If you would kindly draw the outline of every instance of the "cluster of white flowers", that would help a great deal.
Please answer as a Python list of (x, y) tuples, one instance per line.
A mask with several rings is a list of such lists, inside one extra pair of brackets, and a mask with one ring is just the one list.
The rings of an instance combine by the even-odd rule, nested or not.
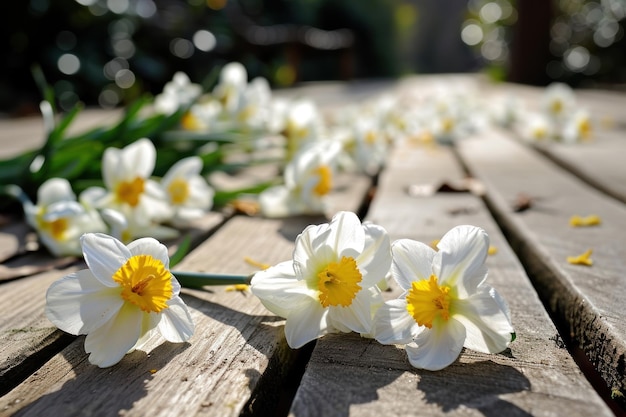
[[(151, 177), (156, 161), (156, 149), (149, 139), (141, 139), (121, 149), (113, 148), (106, 149), (102, 161), (102, 173), (105, 187), (90, 187), (83, 191), (77, 199), (68, 180), (60, 178), (52, 178), (43, 183), (38, 191), (37, 204), (26, 202), (24, 206), (27, 221), (38, 233), (43, 243), (53, 255), (80, 255), (79, 237), (85, 233), (107, 232), (126, 243), (136, 238), (149, 236), (165, 240), (179, 235), (179, 228), (200, 217), (212, 207), (214, 192), (201, 174), (202, 160), (195, 156), (182, 159), (172, 166), (159, 182)], [(174, 227), (165, 226), (166, 222)]]
[[(385, 344), (404, 345), (411, 365), (430, 370), (442, 369), (455, 361), (463, 348), (489, 353), (503, 352), (515, 337), (508, 306), (498, 292), (486, 282), (489, 239), (483, 228), (459, 225), (445, 234), (434, 249), (420, 242), (404, 239), (391, 242), (384, 228), (367, 222), (362, 224), (354, 213), (339, 212), (329, 223), (309, 226), (296, 238), (293, 259), (254, 274), (250, 289), (270, 311), (286, 319), (285, 334), (288, 345), (296, 349), (328, 333), (356, 332)], [(157, 330), (170, 342), (186, 342), (194, 331), (190, 313), (178, 295), (181, 286), (170, 271), (166, 248), (156, 240), (174, 237), (177, 229), (211, 209), (214, 192), (202, 175), (202, 161), (198, 156), (181, 159), (159, 180), (152, 178), (157, 152), (149, 139), (141, 139), (122, 149), (107, 148), (101, 164), (105, 187), (87, 188), (77, 199), (66, 179), (53, 178), (40, 187), (37, 204), (25, 203), (26, 218), (38, 231), (44, 244), (56, 255), (83, 253), (89, 269), (74, 273), (53, 284), (48, 291), (46, 314), (55, 325), (71, 334), (86, 334), (85, 347), (91, 362), (102, 367), (117, 363), (126, 353), (144, 344)], [(339, 169), (374, 175), (383, 167), (390, 147), (401, 141), (417, 144), (451, 143), (481, 130), (490, 120), (475, 91), (460, 93), (453, 85), (408, 98), (387, 96), (336, 111), (324, 118), (314, 102), (305, 98), (285, 99), (273, 98), (268, 82), (261, 77), (248, 82), (246, 70), (240, 63), (230, 63), (223, 68), (216, 86), (207, 95), (183, 73), (177, 73), (155, 100), (155, 110), (168, 115), (184, 109), (181, 128), (203, 133), (248, 132), (258, 141), (253, 148), (276, 142), (283, 148), (282, 183), (259, 193), (258, 201), (262, 214), (270, 218), (327, 212), (327, 199)], [(589, 138), (591, 127), (588, 112), (577, 109), (573, 91), (562, 83), (547, 87), (539, 112), (524, 112), (516, 99), (500, 102), (491, 117), (503, 127), (522, 130), (525, 138), (575, 142)], [(379, 286), (391, 276), (403, 291), (398, 299), (385, 301)]]
[(499, 110), (495, 116), (496, 120), (501, 126), (516, 130), (522, 138), (531, 141), (556, 141), (569, 144), (581, 142), (592, 138), (593, 125), (589, 111), (578, 106), (575, 94), (572, 88), (562, 83), (552, 83), (547, 87), (542, 95), (539, 108), (533, 111), (525, 108), (519, 100), (510, 97), (498, 105)]
[[(296, 239), (293, 259), (256, 273), (252, 279), (251, 290), (270, 311), (286, 319), (285, 334), (288, 345), (295, 349), (328, 333), (356, 332), (385, 344), (404, 344), (411, 364), (419, 369), (440, 370), (455, 361), (463, 347), (486, 353), (496, 353), (505, 350), (515, 335), (507, 304), (495, 289), (486, 283), (487, 271), (485, 264), (489, 246), (489, 238), (483, 229), (472, 226), (459, 226), (446, 233), (438, 244), (438, 251), (423, 243), (406, 239), (399, 240), (391, 244), (387, 233), (382, 227), (367, 222), (362, 224), (354, 213), (340, 212), (327, 224), (308, 226)], [(398, 299), (384, 302), (378, 284), (389, 272), (403, 291)]]

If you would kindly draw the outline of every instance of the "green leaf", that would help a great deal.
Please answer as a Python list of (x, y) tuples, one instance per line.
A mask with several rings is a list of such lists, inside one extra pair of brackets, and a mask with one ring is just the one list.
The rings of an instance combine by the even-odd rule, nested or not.
[(516, 333), (514, 332), (512, 333), (511, 334), (511, 342), (515, 341), (516, 339)]
[(170, 258), (170, 269), (176, 265), (186, 256), (189, 251), (191, 247), (191, 238), (188, 234), (180, 243), (178, 248), (174, 254)]
[(258, 194), (277, 183), (276, 181), (269, 181), (263, 183), (257, 184), (253, 186), (230, 191), (216, 191), (214, 198), (214, 204), (216, 207), (223, 206), (235, 199), (241, 195), (246, 194)]

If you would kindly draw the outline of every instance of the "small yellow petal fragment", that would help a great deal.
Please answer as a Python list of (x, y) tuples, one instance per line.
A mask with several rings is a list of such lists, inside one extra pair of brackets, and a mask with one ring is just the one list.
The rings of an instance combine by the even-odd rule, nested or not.
[(491, 245), (488, 249), (488, 255), (495, 255), (498, 251), (498, 250), (495, 246)]
[(570, 264), (581, 265), (591, 266), (593, 263), (592, 259), (590, 258), (592, 251), (590, 248), (589, 250), (588, 250), (582, 254), (577, 256), (569, 256), (568, 255), (567, 260)]
[(230, 285), (225, 288), (225, 291), (229, 292), (236, 291), (245, 292), (249, 289), (249, 285), (245, 284), (237, 284), (233, 285)]
[(252, 266), (259, 268), (260, 270), (264, 270), (269, 268), (271, 266), (270, 264), (262, 263), (253, 259), (249, 257), (245, 257), (244, 260), (247, 263)]
[(437, 252), (438, 248), (437, 246), (440, 241), (440, 239), (435, 239), (430, 242), (430, 246), (435, 250), (436, 250)]
[(573, 215), (569, 221), (570, 226), (575, 227), (582, 227), (593, 226), (601, 224), (601, 218), (597, 215), (591, 215), (583, 217), (577, 215)]
[(157, 371), (157, 369), (151, 369), (148, 371), (152, 374), (155, 374)]

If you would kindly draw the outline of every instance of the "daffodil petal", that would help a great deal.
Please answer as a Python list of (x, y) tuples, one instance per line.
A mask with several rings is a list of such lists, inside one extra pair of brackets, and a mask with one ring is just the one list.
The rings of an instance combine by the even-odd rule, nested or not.
[(379, 226), (369, 223), (362, 225), (365, 230), (365, 244), (362, 252), (356, 259), (359, 269), (363, 276), (362, 287), (367, 288), (377, 283), (385, 278), (391, 266), (392, 258), (390, 247), (390, 239), (385, 229)]
[(444, 235), (438, 244), (439, 251), (437, 252), (433, 261), (433, 271), (439, 278), (441, 284), (457, 287), (459, 298), (465, 298), (475, 292), (477, 288), (485, 279), (487, 275), (487, 269), (484, 264), (487, 257), (489, 245), (489, 237), (483, 229), (472, 226), (457, 226)]
[(374, 336), (377, 341), (383, 344), (409, 344), (420, 331), (420, 327), (408, 312), (406, 300), (402, 298), (387, 301), (384, 305), (380, 307), (376, 313), (374, 320)]
[(113, 281), (112, 277), (124, 264), (132, 255), (128, 249), (123, 243), (111, 236), (99, 233), (87, 233), (80, 238), (85, 261), (95, 277), (104, 285), (110, 287), (115, 287), (119, 285)]
[(334, 327), (340, 328), (335, 323), (339, 323), (352, 331), (359, 333), (370, 333), (372, 328), (372, 318), (371, 307), (372, 297), (369, 291), (365, 290), (361, 290), (356, 295), (349, 307), (344, 307), (338, 306), (329, 308), (328, 320)]
[(330, 232), (325, 241), (340, 258), (344, 256), (357, 258), (359, 253), (363, 250), (365, 239), (365, 232), (359, 219), (354, 213), (344, 211), (336, 214), (332, 219), (329, 225)]
[(152, 142), (148, 139), (142, 138), (125, 147), (122, 154), (123, 165), (128, 171), (133, 172), (142, 178), (148, 178), (153, 172), (156, 159), (156, 150)]
[(312, 301), (298, 309), (292, 310), (287, 318), (285, 326), (285, 334), (288, 345), (292, 348), (296, 349), (301, 347), (307, 343), (327, 333), (329, 329), (327, 321), (328, 310), (323, 308), (317, 301)]
[(189, 179), (194, 176), (199, 175), (202, 169), (203, 163), (200, 157), (194, 156), (184, 158), (178, 161), (172, 165), (164, 176), (163, 175), (162, 184), (166, 186), (174, 179), (178, 177)]
[(253, 294), (258, 297), (267, 309), (279, 316), (286, 318), (292, 309), (299, 309), (308, 304), (312, 301), (316, 302), (313, 291), (307, 288), (305, 281), (297, 280), (293, 269), (293, 265), (291, 261), (286, 261), (262, 271), (257, 272), (252, 279), (250, 288)]
[(154, 238), (147, 237), (145, 238), (141, 238), (129, 243), (127, 246), (133, 256), (140, 255), (149, 255), (162, 262), (166, 269), (169, 269), (169, 255), (166, 246), (162, 244)]
[(187, 307), (184, 303), (181, 298), (177, 296), (168, 301), (168, 307), (161, 312), (161, 319), (158, 326), (160, 332), (166, 340), (175, 343), (179, 343), (187, 341), (193, 334), (194, 330), (194, 324), (189, 311)]
[(433, 328), (423, 330), (415, 339), (416, 347), (411, 344), (405, 347), (409, 361), (413, 367), (434, 371), (440, 370), (446, 367), (455, 361), (461, 352), (466, 333), (465, 328), (461, 323), (453, 319), (451, 319), (444, 323), (440, 322), (441, 326), (433, 325)]
[(59, 201), (73, 201), (77, 199), (68, 180), (63, 178), (51, 178), (42, 184), (37, 191), (37, 205), (44, 207)]
[(428, 279), (432, 274), (432, 261), (436, 253), (432, 248), (423, 243), (408, 239), (401, 239), (394, 242), (391, 248), (393, 259), (391, 269), (392, 275), (402, 289), (406, 290), (410, 289), (413, 281)]
[(502, 308), (499, 302), (490, 293), (494, 289), (487, 287), (481, 289), (481, 291), (464, 300), (457, 300), (455, 304), (455, 313), (453, 317), (464, 325), (466, 329), (466, 338), (464, 346), (475, 351), (486, 353), (497, 353), (506, 349), (511, 341), (511, 335), (514, 331), (510, 319)]
[(141, 334), (142, 320), (142, 312), (135, 306), (126, 302), (114, 317), (101, 327), (88, 334), (85, 339), (85, 349), (89, 356), (89, 362), (102, 368), (111, 366), (119, 362), (129, 350), (131, 350), (138, 340)]
[(49, 288), (46, 295), (46, 305), (45, 312), (48, 319), (60, 329), (73, 335), (86, 334), (101, 326), (117, 313), (123, 304), (119, 289), (105, 286), (88, 270), (83, 270), (71, 274), (53, 283)]

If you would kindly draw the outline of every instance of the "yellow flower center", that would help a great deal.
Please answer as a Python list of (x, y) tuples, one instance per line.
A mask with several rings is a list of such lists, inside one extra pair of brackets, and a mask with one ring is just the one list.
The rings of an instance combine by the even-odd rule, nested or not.
[(369, 145), (373, 145), (376, 143), (377, 137), (377, 133), (373, 131), (368, 131), (365, 136), (365, 143)]
[(53, 221), (47, 221), (40, 219), (38, 223), (42, 231), (47, 231), (56, 240), (63, 240), (64, 235), (69, 226), (67, 218), (60, 218)]
[(414, 319), (418, 325), (422, 325), (428, 328), (431, 328), (434, 320), (439, 316), (446, 321), (450, 318), (450, 308), (451, 296), (449, 295), (450, 287), (446, 286), (439, 286), (437, 276), (431, 275), (429, 279), (413, 282), (406, 299), (407, 303), (407, 310)]
[(322, 196), (327, 194), (331, 191), (332, 187), (332, 172), (329, 166), (325, 165), (321, 165), (313, 172), (320, 178), (316, 186), (312, 191), (319, 196)]
[(551, 111), (555, 114), (560, 114), (563, 108), (563, 104), (562, 101), (557, 99), (558, 100), (554, 100), (551, 105)]
[(442, 129), (444, 133), (451, 133), (454, 128), (455, 124), (454, 120), (450, 117), (445, 117), (443, 120), (442, 125)]
[(190, 112), (186, 112), (183, 116), (181, 120), (181, 126), (186, 130), (197, 131), (202, 129), (202, 124), (198, 118), (193, 114)]
[(547, 135), (547, 131), (544, 127), (538, 126), (540, 127), (535, 127), (532, 133), (533, 137), (536, 139), (544, 139)]
[(589, 139), (591, 136), (592, 132), (592, 128), (591, 124), (589, 120), (585, 118), (579, 122), (578, 128), (582, 139)]
[(137, 255), (130, 258), (113, 276), (113, 280), (119, 284), (122, 288), (121, 296), (124, 300), (136, 305), (144, 312), (159, 312), (168, 307), (167, 302), (172, 296), (173, 293), (171, 279), (171, 274), (160, 260), (156, 259), (149, 255)]
[(187, 199), (189, 195), (189, 186), (186, 180), (180, 178), (176, 178), (168, 185), (167, 190), (170, 195), (173, 204), (180, 204), (184, 203)]
[(336, 306), (341, 306), (345, 307), (350, 305), (356, 294), (362, 288), (359, 284), (363, 278), (358, 268), (354, 258), (343, 256), (339, 262), (332, 262), (322, 271), (318, 275), (319, 301), (323, 307)]
[(126, 203), (133, 207), (137, 206), (140, 197), (144, 190), (144, 179), (138, 177), (131, 181), (124, 181), (118, 184), (116, 191), (116, 196), (118, 201)]

